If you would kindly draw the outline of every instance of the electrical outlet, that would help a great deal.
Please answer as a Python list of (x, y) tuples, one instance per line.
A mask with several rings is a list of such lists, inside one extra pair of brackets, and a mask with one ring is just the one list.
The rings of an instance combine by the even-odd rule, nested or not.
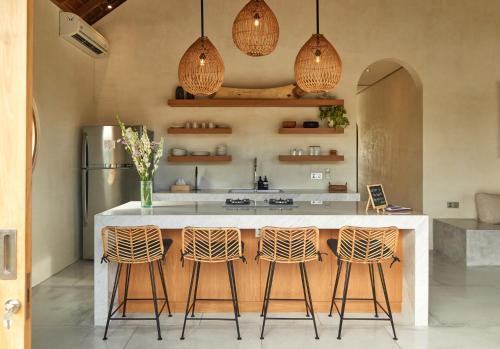
[(323, 178), (323, 173), (321, 172), (311, 172), (311, 180), (322, 180)]
[(447, 208), (459, 208), (459, 202), (447, 202)]
[(322, 205), (323, 203), (323, 201), (321, 200), (312, 200), (310, 201), (311, 205)]

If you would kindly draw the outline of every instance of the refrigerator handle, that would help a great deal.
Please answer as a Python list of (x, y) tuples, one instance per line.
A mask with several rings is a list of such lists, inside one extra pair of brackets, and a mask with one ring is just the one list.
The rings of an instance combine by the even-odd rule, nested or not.
[(88, 224), (88, 195), (88, 185), (87, 181), (88, 177), (88, 173), (87, 170), (83, 170), (82, 173), (82, 194), (81, 192), (82, 198), (82, 210), (83, 222), (85, 226)]
[(87, 157), (88, 149), (88, 137), (86, 132), (84, 130), (83, 134), (82, 145), (82, 168), (87, 168), (88, 166), (88, 161)]

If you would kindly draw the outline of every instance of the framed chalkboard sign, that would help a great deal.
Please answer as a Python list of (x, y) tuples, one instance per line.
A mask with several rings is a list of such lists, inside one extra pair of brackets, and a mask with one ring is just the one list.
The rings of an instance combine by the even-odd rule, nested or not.
[(384, 190), (382, 184), (375, 184), (371, 185), (367, 185), (368, 195), (368, 200), (366, 208), (366, 212), (370, 208), (376, 209), (378, 213), (381, 209), (383, 212), (388, 205)]

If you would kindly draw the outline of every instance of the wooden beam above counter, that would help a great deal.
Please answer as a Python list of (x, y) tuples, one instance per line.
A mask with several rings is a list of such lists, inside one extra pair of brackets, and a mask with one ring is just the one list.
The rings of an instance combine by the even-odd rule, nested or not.
[(168, 105), (172, 107), (313, 107), (337, 105), (344, 105), (344, 99), (305, 99), (307, 98), (299, 99), (212, 99), (209, 98), (205, 99), (168, 99)]

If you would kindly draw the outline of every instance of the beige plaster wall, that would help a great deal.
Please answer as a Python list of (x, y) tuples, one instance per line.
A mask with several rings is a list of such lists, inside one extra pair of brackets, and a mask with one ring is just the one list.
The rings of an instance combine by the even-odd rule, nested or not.
[(33, 176), (33, 285), (37, 284), (79, 259), (80, 222), (79, 217), (80, 200), (79, 191), (80, 168), (79, 153), (80, 127), (86, 117), (94, 114), (93, 95), (93, 59), (59, 37), (59, 9), (48, 0), (35, 0), (34, 18), (34, 76), (33, 94), (38, 108), (40, 128), (40, 141), (38, 156)]
[[(423, 85), (423, 209), (434, 217), (475, 217), (473, 194), (479, 190), (498, 191), (500, 184), (499, 102), (500, 52), (500, 2), (493, 0), (474, 1), (462, 0), (445, 1), (423, 0), (353, 0), (348, 2), (322, 1), (321, 30), (337, 48), (344, 64), (342, 80), (335, 93), (346, 100), (346, 107), (353, 121), (357, 120), (356, 99), (356, 85), (363, 68), (383, 58), (399, 59), (417, 75)], [(346, 156), (346, 163), (331, 166), (338, 181), (347, 180), (352, 190), (355, 179), (355, 133), (353, 127), (344, 135), (332, 139), (278, 136), (274, 132), (281, 120), (308, 118), (316, 115), (316, 109), (176, 109), (165, 106), (165, 99), (173, 96), (177, 80), (177, 64), (182, 54), (199, 34), (199, 5), (197, 1), (129, 0), (95, 26), (111, 41), (111, 53), (109, 57), (96, 63), (96, 123), (110, 123), (118, 112), (126, 121), (139, 121), (152, 126), (158, 134), (164, 134), (167, 126), (176, 120), (197, 119), (212, 119), (232, 122), (236, 133), (231, 137), (195, 138), (168, 137), (167, 144), (206, 148), (225, 141), (236, 158), (231, 166), (203, 167), (210, 186), (243, 186), (250, 182), (251, 158), (258, 155), (262, 160), (264, 169), (278, 187), (321, 187), (325, 184), (308, 181), (309, 166), (285, 166), (275, 162), (275, 156), (293, 146), (304, 146), (314, 143), (336, 148)], [(271, 86), (293, 82), (293, 64), (296, 53), (314, 30), (314, 3), (300, 0), (268, 0), (282, 26), (278, 49), (269, 57), (251, 58), (240, 53), (233, 45), (230, 33), (233, 19), (246, 1), (215, 0), (206, 3), (206, 31), (223, 56), (226, 66), (226, 86)], [(157, 187), (166, 188), (175, 177), (191, 175), (192, 168), (167, 166), (163, 164), (157, 179)], [(460, 209), (446, 209), (447, 200), (461, 201)]]
[(422, 120), (419, 89), (406, 69), (401, 68), (394, 73), (359, 93), (357, 107), (359, 140), (358, 144), (359, 164), (359, 187), (363, 201), (367, 199), (366, 185), (379, 183), (383, 184), (389, 203), (407, 206), (420, 211), (422, 207), (423, 186), (422, 177)]

